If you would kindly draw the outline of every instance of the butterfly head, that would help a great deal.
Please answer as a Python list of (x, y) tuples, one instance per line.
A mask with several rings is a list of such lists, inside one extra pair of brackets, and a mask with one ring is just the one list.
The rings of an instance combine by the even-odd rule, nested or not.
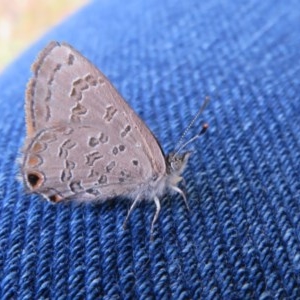
[[(208, 124), (205, 123), (202, 127), (199, 133), (194, 136), (186, 142), (184, 143), (180, 143), (175, 152), (171, 153), (166, 157), (167, 173), (174, 182), (177, 183), (182, 180), (181, 179), (180, 174), (183, 172), (189, 158), (192, 152), (190, 151), (185, 152), (181, 154), (180, 153), (184, 148), (199, 137), (205, 133), (208, 128)], [(201, 114), (203, 108), (200, 111)]]
[(170, 153), (166, 158), (167, 169), (167, 173), (171, 175), (177, 175), (179, 176), (183, 171), (191, 154), (191, 152), (189, 151), (182, 154), (174, 153)]

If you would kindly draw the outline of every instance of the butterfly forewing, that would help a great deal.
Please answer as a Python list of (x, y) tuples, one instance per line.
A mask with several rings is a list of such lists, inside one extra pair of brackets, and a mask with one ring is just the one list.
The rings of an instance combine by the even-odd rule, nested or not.
[(131, 193), (134, 185), (145, 184), (155, 176), (163, 176), (166, 171), (165, 159), (160, 147), (152, 133), (117, 92), (105, 76), (78, 52), (68, 45), (51, 42), (42, 52), (33, 67), (34, 77), (29, 83), (26, 102), (27, 128), (27, 135), (22, 173), (27, 184), (33, 190), (39, 193), (53, 194), (52, 189), (59, 194), (59, 198), (81, 195), (85, 198), (99, 197), (104, 198)]

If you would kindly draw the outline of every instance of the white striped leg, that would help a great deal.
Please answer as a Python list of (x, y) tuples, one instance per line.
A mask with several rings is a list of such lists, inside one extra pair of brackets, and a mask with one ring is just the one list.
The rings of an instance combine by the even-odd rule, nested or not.
[(176, 186), (172, 186), (171, 188), (176, 192), (180, 194), (183, 198), (185, 203), (188, 210), (190, 211), (189, 205), (188, 204), (187, 199), (184, 193), (181, 189)]
[(151, 240), (152, 238), (153, 233), (154, 229), (154, 226), (158, 218), (161, 208), (160, 202), (159, 198), (155, 196), (154, 199), (154, 200), (156, 207), (156, 211), (151, 224)]
[(140, 195), (138, 195), (133, 202), (128, 212), (124, 222), (123, 225), (123, 229), (126, 229), (127, 222), (130, 216), (130, 215), (136, 206), (140, 199)]

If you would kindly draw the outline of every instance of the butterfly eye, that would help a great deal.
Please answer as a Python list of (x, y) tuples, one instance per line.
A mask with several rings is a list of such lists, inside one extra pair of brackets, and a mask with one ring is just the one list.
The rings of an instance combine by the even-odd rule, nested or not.
[(178, 161), (177, 157), (176, 160), (174, 160), (171, 164), (171, 166), (172, 170), (177, 171), (179, 170), (181, 166), (180, 161)]
[(42, 184), (44, 180), (42, 174), (38, 173), (30, 173), (27, 175), (27, 179), (29, 184), (32, 189), (36, 189), (39, 188)]

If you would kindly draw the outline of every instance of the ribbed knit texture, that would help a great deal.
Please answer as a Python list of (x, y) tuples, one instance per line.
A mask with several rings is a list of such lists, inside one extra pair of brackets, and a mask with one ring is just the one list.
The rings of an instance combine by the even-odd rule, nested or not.
[[(252, 0), (248, 1), (214, 0), (207, 1), (189, 0), (180, 1), (168, 0), (111, 0), (93, 2), (55, 28), (34, 45), (4, 71), (0, 77), (0, 299), (271, 299), (300, 299), (300, 37), (300, 1)], [(15, 163), (25, 138), (24, 99), (26, 84), (31, 75), (30, 68), (38, 53), (51, 40), (66, 41), (80, 51), (102, 70), (156, 135), (166, 153), (172, 151), (184, 130), (207, 96), (212, 100), (198, 123), (188, 132), (191, 137), (200, 130), (202, 119), (210, 124), (207, 134), (191, 145), (193, 154), (184, 173), (186, 193), (191, 211), (187, 209), (180, 195), (166, 195), (162, 200), (162, 210), (154, 232), (154, 241), (150, 241), (150, 227), (155, 208), (154, 202), (142, 202), (133, 212), (125, 231), (122, 226), (130, 204), (129, 199), (116, 199), (100, 204), (49, 204), (39, 196), (26, 194), (22, 185), (16, 178), (18, 167)]]

